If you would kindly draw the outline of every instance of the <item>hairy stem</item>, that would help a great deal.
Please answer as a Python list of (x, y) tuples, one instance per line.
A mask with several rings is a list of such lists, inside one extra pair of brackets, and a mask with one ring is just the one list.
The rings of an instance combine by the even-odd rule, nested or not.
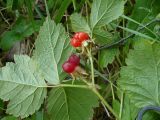
[(92, 80), (92, 84), (95, 85), (94, 74), (94, 68), (92, 56), (91, 52), (87, 47), (86, 49), (88, 53), (89, 58), (91, 66), (91, 74)]

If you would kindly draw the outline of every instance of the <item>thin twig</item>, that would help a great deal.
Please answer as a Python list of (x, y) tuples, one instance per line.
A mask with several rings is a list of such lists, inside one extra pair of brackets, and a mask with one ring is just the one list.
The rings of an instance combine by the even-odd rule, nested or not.
[[(130, 34), (130, 35), (126, 37), (121, 39), (121, 40), (115, 42), (108, 45), (108, 44), (95, 49), (94, 52), (96, 50), (100, 50), (109, 48), (121, 45), (125, 45), (123, 44), (127, 42), (125, 41), (129, 38), (134, 36), (136, 34), (132, 33), (134, 34)], [(155, 19), (151, 21), (150, 22), (143, 26), (138, 28), (137, 31), (139, 31), (145, 28), (155, 22), (160, 22), (160, 20), (159, 19)]]
[(111, 119), (111, 116), (108, 110), (102, 101), (101, 103), (105, 110), (109, 118), (110, 117)]

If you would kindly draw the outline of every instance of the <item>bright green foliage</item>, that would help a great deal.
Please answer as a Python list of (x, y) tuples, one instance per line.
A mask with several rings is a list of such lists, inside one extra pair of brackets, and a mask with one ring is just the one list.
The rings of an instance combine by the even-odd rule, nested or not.
[(7, 113), (12, 114), (17, 117), (20, 116), (23, 118), (24, 117), (26, 117), (38, 110), (43, 102), (45, 97), (46, 97), (46, 88), (42, 88), (46, 86), (44, 79), (40, 73), (41, 73), (38, 68), (37, 65), (38, 64), (27, 56), (15, 56), (15, 63), (7, 63), (6, 66), (1, 69), (0, 74), (0, 98), (4, 100), (5, 101), (9, 101), (9, 103), (7, 107)]
[(71, 18), (72, 28), (74, 32), (78, 32), (82, 31), (85, 32), (90, 33), (90, 28), (87, 22), (84, 17), (83, 17), (79, 14), (77, 13), (75, 13), (71, 15), (70, 20)]
[(17, 118), (12, 116), (7, 116), (1, 119), (2, 120), (17, 120)]
[(38, 31), (41, 24), (41, 22), (40, 21), (36, 21), (34, 25), (35, 27), (35, 29), (33, 29), (32, 24), (33, 23), (31, 23), (25, 19), (21, 17), (16, 21), (16, 22), (10, 31), (7, 31), (0, 36), (0, 47), (4, 50), (9, 50), (16, 42), (24, 40), (27, 36), (28, 37), (33, 34), (34, 31), (35, 33), (35, 30)]
[(137, 41), (135, 45), (134, 50), (131, 50), (129, 53), (128, 58), (126, 61), (127, 66), (123, 67), (122, 67), (120, 75), (121, 75), (120, 80), (117, 81), (122, 89), (127, 91), (127, 94), (133, 103), (134, 104), (139, 108), (150, 105), (156, 106), (160, 106), (160, 100), (159, 95), (160, 97), (160, 91), (159, 87), (160, 77), (159, 78), (160, 72), (160, 45), (155, 42), (156, 43), (151, 43), (150, 41), (140, 39), (142, 40)]
[(58, 88), (53, 88), (49, 95), (48, 102), (48, 110), (51, 116), (52, 120), (64, 120), (62, 119), (69, 120), (88, 120), (92, 118), (93, 114), (93, 108), (98, 106), (98, 100), (97, 98), (92, 91), (86, 89), (76, 88), (64, 88), (60, 87)]
[(94, 0), (93, 3), (91, 10), (91, 17), (90, 15), (91, 27), (92, 29), (96, 27), (97, 26), (102, 26), (107, 24), (116, 19), (121, 15), (123, 14), (124, 4), (125, 2), (122, 0)]
[[(133, 19), (140, 23), (144, 24), (154, 19), (160, 11), (159, 4), (160, 6), (160, 0), (146, 0), (148, 1), (142, 0), (136, 0), (136, 3), (133, 10), (131, 17)], [(128, 23), (128, 28), (136, 30), (137, 29), (139, 25), (136, 24), (130, 21)], [(151, 29), (152, 31), (155, 24), (152, 25), (148, 27)], [(148, 34), (153, 36), (154, 35), (149, 32), (146, 31), (148, 30), (143, 31), (148, 33), (146, 34)]]
[(60, 24), (56, 25), (48, 16), (46, 19), (46, 20), (40, 30), (39, 34), (35, 43), (35, 48), (36, 48), (33, 55), (33, 59), (38, 62), (39, 68), (44, 71), (42, 71), (45, 78), (49, 83), (54, 84), (59, 84), (60, 82), (64, 77), (64, 75), (62, 69), (62, 65), (68, 58), (72, 51), (72, 47), (70, 45), (70, 41), (68, 35), (67, 36), (64, 27)]
[(116, 56), (118, 56), (119, 52), (120, 51), (116, 48), (112, 48), (110, 49), (105, 49), (100, 52), (99, 61), (99, 65), (101, 68), (106, 67), (107, 67), (108, 64), (113, 62)]

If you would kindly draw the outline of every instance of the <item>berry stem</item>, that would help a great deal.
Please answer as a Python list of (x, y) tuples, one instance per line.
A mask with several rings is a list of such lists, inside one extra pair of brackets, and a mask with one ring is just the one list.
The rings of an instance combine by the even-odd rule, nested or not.
[(72, 73), (71, 72), (72, 79), (73, 77), (72, 82), (72, 86), (74, 84), (75, 80), (76, 79)]
[(92, 84), (95, 85), (94, 74), (94, 69), (92, 56), (91, 52), (86, 46), (87, 53), (88, 51), (88, 56), (90, 61), (91, 67), (91, 74), (92, 80)]

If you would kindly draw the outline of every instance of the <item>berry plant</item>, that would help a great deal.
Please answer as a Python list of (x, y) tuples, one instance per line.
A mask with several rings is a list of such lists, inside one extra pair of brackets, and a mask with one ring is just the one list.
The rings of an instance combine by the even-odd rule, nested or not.
[[(22, 0), (6, 0), (0, 2), (0, 6), (2, 6), (0, 22), (4, 31), (0, 36), (1, 59), (0, 78), (0, 119), (5, 120), (93, 120), (160, 120), (160, 86), (159, 88), (160, 78), (160, 0), (38, 0), (34, 1), (30, 0), (26, 1)], [(22, 44), (28, 47), (22, 52), (15, 52), (15, 49), (20, 51), (17, 46)], [(12, 16), (15, 16), (15, 22), (12, 21)], [(28, 11), (28, 17), (25, 16)]]

